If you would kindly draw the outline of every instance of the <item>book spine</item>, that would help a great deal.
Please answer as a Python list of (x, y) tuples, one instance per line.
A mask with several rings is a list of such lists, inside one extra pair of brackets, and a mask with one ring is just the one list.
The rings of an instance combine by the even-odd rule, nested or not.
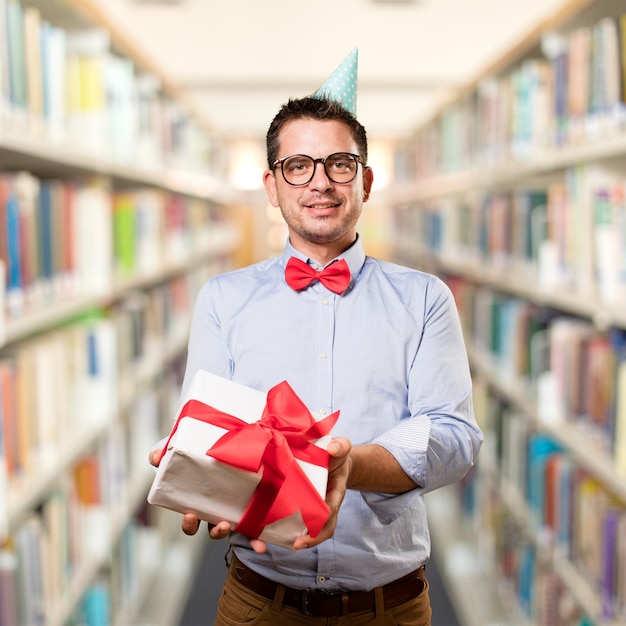
[[(7, 287), (7, 264), (5, 259), (0, 254), (0, 348), (5, 343), (6, 339), (7, 313), (6, 295)], [(0, 224), (2, 219), (0, 215)]]
[(92, 585), (86, 593), (82, 601), (82, 615), (84, 620), (85, 626), (107, 626), (111, 623), (110, 614), (110, 595), (108, 587), (105, 584), (101, 583)]
[(27, 106), (27, 94), (25, 80), (25, 57), (23, 32), (23, 6), (19, 0), (6, 0), (7, 18), (7, 33), (8, 51), (9, 71), (10, 99), (14, 108), (25, 110)]
[(8, 270), (7, 279), (7, 295), (8, 311), (10, 316), (14, 317), (22, 313), (24, 304), (22, 274), (22, 261), (21, 244), (23, 240), (21, 233), (19, 201), (12, 188), (9, 188), (6, 200), (6, 220)]
[(0, 625), (4, 626), (19, 625), (17, 581), (18, 562), (17, 557), (12, 549), (8, 547), (0, 547)]

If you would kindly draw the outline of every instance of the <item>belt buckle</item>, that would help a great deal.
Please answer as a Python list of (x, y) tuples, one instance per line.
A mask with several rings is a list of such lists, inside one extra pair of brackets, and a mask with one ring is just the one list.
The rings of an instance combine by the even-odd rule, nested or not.
[(333, 615), (339, 616), (344, 614), (344, 608), (340, 601), (339, 604), (339, 613), (326, 614), (325, 612), (319, 613), (311, 613), (309, 605), (309, 598), (315, 596), (324, 600), (340, 600), (345, 594), (347, 598), (346, 592), (329, 591), (325, 590), (314, 589), (310, 590), (301, 590), (300, 610), (303, 614), (308, 616), (329, 617)]
[(302, 590), (301, 595), (300, 611), (305, 615), (310, 616), (313, 614), (309, 612), (309, 596), (311, 592), (307, 589), (308, 590)]

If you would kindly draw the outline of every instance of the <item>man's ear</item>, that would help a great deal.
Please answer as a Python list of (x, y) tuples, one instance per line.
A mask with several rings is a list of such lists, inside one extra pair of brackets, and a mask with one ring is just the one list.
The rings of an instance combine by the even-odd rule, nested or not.
[(364, 191), (363, 196), (363, 202), (365, 202), (369, 199), (370, 193), (374, 178), (373, 170), (367, 165), (363, 170), (363, 187)]
[(271, 170), (266, 170), (263, 175), (263, 181), (266, 191), (269, 200), (272, 206), (277, 207), (279, 206), (275, 173)]

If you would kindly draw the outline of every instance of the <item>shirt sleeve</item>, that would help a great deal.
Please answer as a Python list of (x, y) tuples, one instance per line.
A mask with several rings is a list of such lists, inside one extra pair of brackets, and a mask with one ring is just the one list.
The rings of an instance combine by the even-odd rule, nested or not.
[(214, 304), (219, 300), (219, 283), (217, 279), (212, 279), (203, 285), (196, 300), (190, 327), (187, 362), (180, 396), (183, 397), (196, 372), (201, 369), (222, 377), (230, 379), (232, 375), (232, 368), (228, 350), (224, 342), (220, 318)]
[(412, 500), (420, 495), (460, 480), (475, 463), (482, 441), (482, 433), (476, 422), (473, 409), (471, 376), (459, 318), (453, 296), (447, 286), (437, 278), (426, 289), (422, 337), (409, 374), (408, 398), (411, 416), (377, 438), (373, 442), (386, 448), (396, 459), (407, 475), (419, 486), (415, 490), (400, 495), (363, 492), (364, 499), (380, 520), (387, 523), (395, 519)]

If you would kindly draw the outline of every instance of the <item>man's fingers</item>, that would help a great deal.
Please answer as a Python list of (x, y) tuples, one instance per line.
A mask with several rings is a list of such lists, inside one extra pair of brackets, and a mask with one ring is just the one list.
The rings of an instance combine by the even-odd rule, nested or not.
[(211, 538), (217, 540), (221, 539), (225, 539), (229, 534), (231, 530), (229, 522), (223, 521), (217, 524), (213, 525), (209, 525), (209, 534)]
[(265, 553), (267, 549), (267, 546), (265, 541), (258, 539), (250, 539), (250, 545), (256, 553), (261, 554)]
[(161, 454), (161, 450), (159, 449), (155, 449), (150, 452), (149, 457), (150, 462), (153, 466), (158, 467), (160, 459)]
[(188, 513), (183, 516), (182, 523), (182, 529), (185, 534), (190, 535), (195, 535), (198, 530), (200, 524), (200, 520), (194, 515)]
[(338, 437), (331, 440), (327, 448), (328, 453), (333, 457), (337, 457), (335, 458), (346, 456), (350, 451), (352, 446), (350, 440), (344, 437)]

